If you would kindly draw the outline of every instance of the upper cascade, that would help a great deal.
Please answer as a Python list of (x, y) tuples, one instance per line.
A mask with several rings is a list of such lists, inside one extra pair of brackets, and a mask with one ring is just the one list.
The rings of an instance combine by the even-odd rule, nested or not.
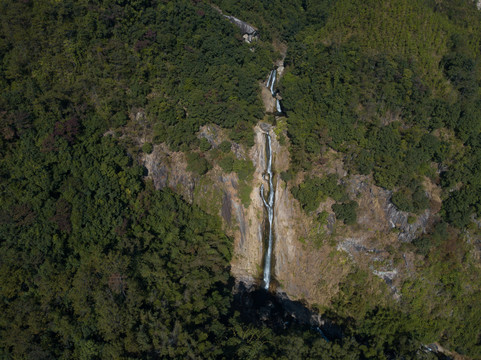
[(278, 97), (277, 93), (278, 93), (276, 88), (275, 87), (276, 82), (278, 76), (277, 69), (273, 69), (270, 73), (267, 81), (265, 86), (268, 88), (273, 98), (275, 98), (275, 115), (276, 115), (280, 116), (285, 115), (282, 110), (282, 108), (280, 100)]

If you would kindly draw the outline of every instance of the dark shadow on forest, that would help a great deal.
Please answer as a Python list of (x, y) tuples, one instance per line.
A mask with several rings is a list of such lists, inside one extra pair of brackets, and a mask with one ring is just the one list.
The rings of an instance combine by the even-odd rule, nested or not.
[[(294, 328), (316, 332), (327, 341), (343, 342), (344, 332), (340, 325), (336, 324), (335, 320), (322, 317), (314, 311), (310, 309), (300, 301), (293, 301), (284, 293), (275, 293), (269, 292), (262, 288), (258, 288), (254, 286), (249, 286), (242, 282), (236, 284), (234, 295), (233, 309), (239, 312), (242, 321), (252, 324), (257, 327), (266, 326), (279, 334)], [(453, 359), (439, 352), (436, 345), (432, 344), (423, 347), (423, 351), (429, 351), (440, 360), (451, 360)], [(344, 323), (349, 322), (349, 319), (338, 319)], [(357, 340), (362, 343), (361, 338)]]
[(281, 332), (292, 327), (299, 327), (319, 332), (324, 335), (327, 340), (341, 339), (343, 336), (341, 328), (327, 319), (322, 319), (319, 315), (308, 308), (302, 302), (290, 300), (285, 293), (271, 293), (262, 288), (247, 287), (245, 283), (241, 282), (237, 286), (234, 296), (234, 309), (239, 312), (243, 321), (259, 326), (266, 326), (277, 332)]

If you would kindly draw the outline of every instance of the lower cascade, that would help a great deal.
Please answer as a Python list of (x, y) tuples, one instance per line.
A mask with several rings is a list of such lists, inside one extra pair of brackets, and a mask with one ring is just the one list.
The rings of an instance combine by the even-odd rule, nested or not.
[(269, 187), (267, 201), (264, 190), (264, 184), (261, 185), (260, 189), (261, 197), (268, 213), (268, 245), (266, 254), (265, 259), (264, 271), (263, 275), (264, 287), (267, 291), (270, 285), (271, 271), (271, 262), (273, 243), (273, 233), (272, 226), (273, 222), (274, 190), (273, 184), (272, 163), (271, 136), (266, 132), (266, 143), (267, 167), (266, 171), (268, 178)]

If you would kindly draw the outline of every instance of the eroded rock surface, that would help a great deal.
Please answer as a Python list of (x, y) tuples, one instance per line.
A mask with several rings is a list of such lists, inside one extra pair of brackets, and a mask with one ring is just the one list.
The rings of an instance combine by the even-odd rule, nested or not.
[(359, 175), (353, 175), (346, 181), (348, 184), (348, 190), (352, 198), (357, 198), (360, 206), (358, 213), (358, 223), (368, 227), (368, 230), (390, 233), (391, 229), (396, 228), (398, 232), (398, 240), (405, 242), (412, 241), (417, 235), (425, 233), (430, 222), (432, 216), (430, 209), (426, 210), (413, 221), (409, 221), (409, 213), (398, 210), (391, 201), (392, 192), (382, 188), (372, 185), (372, 180), (365, 176)]
[[(288, 145), (281, 146), (278, 140), (280, 129), (266, 123), (261, 123), (254, 127), (255, 145), (247, 151), (243, 146), (233, 143), (231, 149), (239, 159), (250, 159), (254, 165), (250, 206), (246, 209), (240, 200), (238, 180), (236, 173), (225, 174), (217, 165), (201, 178), (187, 171), (187, 164), (183, 153), (170, 152), (164, 145), (156, 145), (152, 153), (144, 156), (143, 161), (156, 188), (170, 187), (190, 202), (198, 205), (206, 211), (223, 217), (226, 233), (234, 239), (234, 250), (231, 271), (237, 282), (249, 287), (261, 285), (264, 252), (265, 248), (266, 212), (260, 194), (260, 185), (267, 182), (264, 178), (266, 167), (266, 133), (270, 134), (273, 157), (273, 174), (275, 194), (273, 227), (274, 237), (272, 276), (276, 292), (285, 294), (292, 300), (304, 300), (311, 304), (327, 305), (338, 291), (339, 285), (354, 266), (359, 266), (370, 272), (373, 277), (383, 279), (395, 298), (399, 296), (397, 291), (403, 278), (409, 275), (416, 260), (414, 254), (404, 253), (393, 255), (403, 242), (408, 242), (428, 231), (436, 216), (436, 206), (416, 216), (398, 210), (390, 201), (392, 193), (374, 185), (371, 176), (350, 175), (343, 169), (342, 160), (334, 151), (326, 152), (327, 162), (314, 168), (312, 176), (323, 176), (335, 172), (347, 187), (349, 197), (359, 202), (358, 219), (356, 226), (346, 226), (336, 220), (331, 207), (334, 201), (328, 197), (313, 214), (306, 214), (291, 194), (290, 187), (294, 184), (286, 184), (280, 177), (281, 172), (290, 168)], [(214, 125), (202, 127), (198, 135), (205, 138), (216, 148), (226, 138), (221, 128)], [(439, 202), (434, 186), (428, 185), (431, 203)], [(328, 213), (325, 223), (321, 224), (316, 219), (321, 210)], [(395, 256), (402, 257), (395, 262)]]
[(187, 171), (187, 164), (185, 156), (182, 152), (172, 152), (164, 145), (155, 145), (151, 154), (144, 155), (143, 162), (148, 171), (148, 176), (152, 179), (156, 189), (161, 189), (165, 187), (169, 187), (184, 197), (188, 202), (193, 202), (194, 196), (195, 180), (191, 173)]

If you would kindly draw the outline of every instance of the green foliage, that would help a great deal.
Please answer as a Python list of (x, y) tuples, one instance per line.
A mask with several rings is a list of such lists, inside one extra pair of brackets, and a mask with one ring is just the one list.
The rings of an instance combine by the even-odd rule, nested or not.
[(294, 174), (293, 174), (292, 170), (287, 170), (289, 171), (282, 171), (280, 175), (280, 176), (283, 181), (287, 183), (288, 182), (294, 178)]
[(356, 162), (358, 172), (363, 175), (367, 175), (370, 174), (374, 167), (374, 159), (372, 155), (367, 150), (363, 149), (356, 158), (355, 162)]
[(199, 147), (202, 152), (205, 152), (211, 149), (212, 146), (206, 138), (201, 138), (200, 141)]
[(229, 153), (231, 150), (231, 143), (229, 141), (225, 140), (224, 141), (220, 143), (219, 147), (222, 152), (225, 153)]
[[(425, 343), (438, 339), (443, 334), (441, 344), (463, 354), (469, 354), (474, 358), (481, 356), (481, 347), (473, 339), (479, 338), (481, 327), (478, 322), (480, 307), (477, 298), (481, 295), (479, 284), (472, 281), (480, 276), (479, 267), (466, 257), (466, 249), (465, 244), (458, 240), (452, 230), (444, 224), (438, 224), (433, 234), (416, 243), (421, 253), (427, 254), (422, 273), (406, 282), (403, 286), (402, 290), (405, 306), (416, 326), (420, 339)], [(423, 248), (427, 244), (428, 248)]]
[(255, 170), (253, 163), (249, 160), (243, 160), (237, 159), (231, 154), (229, 154), (220, 159), (218, 163), (221, 168), (227, 173), (232, 172), (236, 172), (238, 176), (240, 181), (251, 181), (253, 174)]
[(336, 214), (336, 218), (343, 221), (346, 225), (351, 225), (355, 223), (356, 223), (357, 217), (357, 213), (358, 203), (355, 201), (350, 201), (346, 203), (337, 204), (339, 203), (337, 203), (332, 205), (332, 209), (335, 213)]
[(432, 248), (437, 248), (441, 244), (449, 239), (450, 235), (448, 231), (448, 227), (446, 223), (442, 222), (436, 224), (431, 234), (425, 235), (418, 238), (414, 239), (412, 243), (416, 246), (418, 252), (423, 255), (427, 256)]
[(242, 180), (239, 184), (239, 196), (241, 201), (245, 208), (248, 208), (251, 202), (250, 195), (252, 191), (252, 186), (250, 186), (247, 182), (243, 181)]
[[(481, 16), (472, 3), (464, 1), (441, 5), (419, 1), (410, 2), (402, 0), (388, 6), (380, 6), (360, 1), (337, 1), (332, 10), (325, 27), (312, 27), (300, 30), (298, 36), (290, 40), (286, 59), (287, 71), (281, 80), (284, 107), (288, 115), (288, 132), (291, 142), (291, 157), (294, 170), (309, 169), (317, 162), (324, 145), (345, 154), (347, 170), (367, 175), (372, 173), (376, 185), (395, 191), (392, 200), (399, 209), (419, 214), (430, 205), (421, 186), (412, 187), (412, 183), (425, 176), (436, 177), (432, 163), (449, 170), (441, 175), (442, 184), (445, 189), (442, 213), (446, 221), (460, 227), (466, 227), (472, 214), (476, 212), (481, 186), (478, 175), (481, 156), (480, 123), (481, 96), (479, 90), (481, 70), (477, 52), (481, 39)], [(309, 209), (314, 209), (319, 200), (316, 192), (306, 186), (307, 194), (293, 190)], [(458, 155), (460, 143), (470, 146), (464, 156)], [(454, 130), (457, 139), (439, 135), (446, 134), (446, 128)], [(469, 188), (469, 196), (463, 192)]]
[(382, 308), (372, 310), (366, 317), (361, 324), (361, 328), (358, 329), (359, 335), (365, 341), (365, 345), (361, 345), (360, 349), (366, 358), (388, 359), (387, 354), (394, 349), (398, 357), (415, 359), (436, 359), (435, 354), (424, 354), (419, 350), (422, 346), (420, 341), (416, 339), (416, 325), (409, 316), (394, 308)]
[[(230, 258), (230, 241), (221, 233), (219, 222), (190, 206), (171, 193), (155, 191), (152, 185), (142, 183), (142, 169), (133, 165), (130, 158), (113, 138), (98, 131), (92, 135), (87, 129), (72, 138), (72, 145), (55, 135), (52, 151), (43, 151), (44, 142), (34, 143), (32, 131), (18, 139), (8, 158), (1, 159), (1, 168), (9, 171), (2, 184), (2, 200), (0, 206), (0, 221), (2, 264), (1, 280), (2, 316), (0, 327), (0, 346), (5, 356), (17, 358), (44, 357), (62, 358), (147, 357), (154, 352), (162, 357), (186, 357), (193, 352), (200, 353), (208, 346), (213, 354), (220, 354), (220, 349), (211, 346), (224, 329), (220, 321), (226, 315), (230, 305), (229, 289), (225, 286), (229, 278), (227, 269)], [(39, 130), (48, 130), (43, 121), (33, 125)], [(86, 113), (83, 124), (87, 123), (92, 113)], [(23, 164), (14, 160), (22, 156)]]
[(298, 186), (290, 189), (294, 197), (300, 202), (303, 209), (309, 213), (317, 209), (320, 202), (325, 200), (327, 196), (331, 197), (337, 201), (341, 201), (347, 198), (344, 185), (338, 185), (338, 177), (334, 174), (330, 174), (323, 178), (308, 178)]
[[(481, 318), (479, 268), (469, 256), (467, 246), (452, 227), (468, 226), (473, 214), (481, 214), (481, 141), (479, 80), (480, 16), (473, 1), (395, 1), (383, 6), (372, 1), (213, 1), (226, 11), (256, 24), (263, 40), (246, 45), (236, 28), (207, 3), (187, 0), (154, 2), (70, 1), (40, 2), (7, 0), (0, 5), (0, 132), (0, 313), (0, 353), (3, 358), (252, 358), (302, 359), (430, 358), (419, 350), (422, 343), (441, 339), (443, 345), (474, 358), (480, 358)], [(211, 122), (228, 129), (232, 140), (250, 146), (254, 144), (252, 125), (265, 115), (257, 90), (276, 56), (270, 44), (271, 39), (289, 40), (286, 72), (280, 84), (286, 110), (294, 170), (310, 168), (327, 145), (346, 156), (350, 170), (373, 175), (378, 185), (397, 190), (392, 199), (400, 207), (417, 213), (427, 206), (423, 189), (412, 181), (429, 174), (429, 162), (441, 164), (443, 192), (442, 216), (448, 224), (437, 225), (432, 233), (412, 241), (418, 252), (426, 256), (421, 277), (414, 274), (403, 286), (400, 307), (375, 306), (366, 283), (373, 284), (366, 272), (353, 273), (341, 282), (338, 298), (333, 300), (334, 315), (344, 327), (344, 340), (325, 342), (316, 332), (297, 329), (277, 333), (267, 328), (245, 324), (230, 310), (232, 297), (229, 271), (232, 243), (222, 232), (219, 221), (190, 206), (169, 191), (156, 191), (143, 181), (143, 171), (111, 135), (112, 131), (127, 144), (122, 127), (150, 129), (154, 145), (164, 142), (173, 150), (210, 149), (206, 141), (195, 138), (200, 126)], [(342, 203), (332, 206), (340, 220), (355, 221), (355, 202), (350, 202), (336, 177), (310, 178), (292, 191), (307, 212), (314, 210), (327, 195)], [(218, 162), (225, 172), (235, 171), (239, 178), (239, 194), (245, 207), (249, 205), (253, 164), (225, 154)], [(211, 166), (202, 153), (187, 153), (188, 171), (204, 175)], [(154, 146), (147, 142), (141, 150), (149, 154)], [(289, 180), (294, 172), (285, 172), (282, 179)], [(319, 214), (319, 222), (324, 223), (326, 214)]]
[(452, 34), (457, 33), (470, 40), (466, 44), (467, 50), (471, 53), (475, 53), (479, 47), (480, 39), (480, 17), (475, 8), (475, 4), (464, 1), (455, 1), (450, 4), (439, 4), (435, 2), (399, 0), (385, 6), (380, 6), (374, 1), (357, 1), (339, 0), (335, 5), (325, 27), (320, 30), (317, 36), (326, 42), (331, 42), (335, 41), (343, 43), (354, 37), (360, 47), (367, 50), (372, 49), (392, 55), (399, 55), (407, 57), (414, 57), (420, 64), (427, 79), (430, 84), (435, 84), (443, 89), (441, 68), (437, 64), (452, 42)]
[(230, 137), (233, 141), (244, 144), (248, 147), (252, 147), (254, 144), (254, 133), (252, 125), (251, 125), (244, 121), (241, 121), (237, 123), (237, 124), (232, 130), (230, 133)]
[(203, 157), (197, 153), (193, 152), (192, 153), (188, 153), (186, 156), (187, 162), (187, 170), (192, 172), (197, 175), (203, 175), (212, 168), (212, 166), (205, 157)]
[(241, 181), (251, 181), (255, 170), (253, 163), (249, 160), (242, 160), (236, 159), (234, 162), (233, 166), (233, 170), (237, 173), (238, 176)]
[(448, 222), (453, 225), (461, 228), (466, 226), (470, 222), (470, 218), (474, 210), (474, 205), (477, 201), (478, 197), (474, 194), (466, 189), (461, 189), (461, 190), (452, 192), (449, 198), (443, 202), (443, 209), (444, 219)]
[(391, 199), (392, 202), (399, 210), (404, 211), (416, 213), (418, 214), (429, 206), (429, 200), (425, 193), (420, 185), (415, 185), (413, 191), (413, 185), (409, 188), (404, 188), (394, 193)]
[(218, 163), (224, 172), (229, 173), (233, 171), (234, 170), (234, 166), (235, 158), (231, 155), (227, 156), (226, 156), (220, 159)]
[[(321, 145), (326, 144), (339, 151), (349, 152), (351, 168), (363, 174), (369, 174), (372, 170), (377, 184), (391, 189), (399, 185), (407, 185), (417, 174), (423, 174), (424, 170), (423, 165), (430, 160), (439, 158), (439, 146), (432, 137), (422, 138), (428, 135), (427, 129), (420, 132), (418, 127), (407, 128), (390, 119), (399, 116), (406, 122), (413, 124), (421, 124), (430, 114), (430, 92), (422, 81), (417, 67), (401, 59), (392, 59), (384, 55), (365, 56), (355, 44), (349, 43), (340, 48), (328, 47), (319, 44), (303, 43), (293, 47), (286, 59), (293, 69), (282, 78), (284, 105), (289, 114), (288, 123), (288, 132), (291, 139), (293, 164), (297, 168), (308, 168), (319, 155)], [(374, 116), (379, 116), (388, 125), (382, 125)], [(400, 78), (406, 78), (405, 82), (398, 82)], [(317, 94), (324, 94), (320, 98)]]
[(331, 8), (336, 1), (331, 0), (323, 1), (303, 1), (299, 0), (287, 1), (277, 0), (269, 2), (262, 2), (251, 0), (246, 0), (241, 3), (233, 0), (216, 0), (213, 2), (225, 11), (257, 26), (259, 30), (261, 38), (269, 41), (275, 38), (289, 41), (293, 39), (301, 29), (314, 25), (317, 27), (321, 26), (326, 22)]
[[(205, 123), (215, 123), (230, 129), (242, 122), (244, 127), (249, 127), (263, 115), (263, 106), (257, 94), (259, 80), (263, 79), (271, 65), (272, 56), (269, 43), (258, 42), (252, 45), (256, 51), (252, 52), (236, 35), (237, 29), (208, 4), (183, 0), (179, 2), (148, 2), (138, 5), (101, 1), (93, 7), (85, 1), (49, 4), (18, 4), (8, 1), (2, 5), (2, 21), (11, 20), (14, 26), (2, 32), (1, 57), (5, 62), (1, 84), (5, 99), (13, 108), (21, 102), (35, 103), (37, 114), (51, 112), (63, 115), (69, 102), (78, 105), (78, 111), (86, 106), (94, 107), (98, 116), (97, 125), (105, 130), (122, 126), (130, 122), (133, 127), (149, 125), (154, 126), (154, 142), (166, 142), (176, 151), (182, 145), (196, 142), (195, 134)], [(146, 115), (141, 119), (135, 114), (141, 108)], [(42, 100), (35, 99), (40, 92), (44, 94)]]
[(142, 147), (142, 151), (147, 154), (148, 154), (152, 153), (153, 149), (153, 147), (152, 143), (148, 142), (147, 142), (145, 143), (144, 143)]

